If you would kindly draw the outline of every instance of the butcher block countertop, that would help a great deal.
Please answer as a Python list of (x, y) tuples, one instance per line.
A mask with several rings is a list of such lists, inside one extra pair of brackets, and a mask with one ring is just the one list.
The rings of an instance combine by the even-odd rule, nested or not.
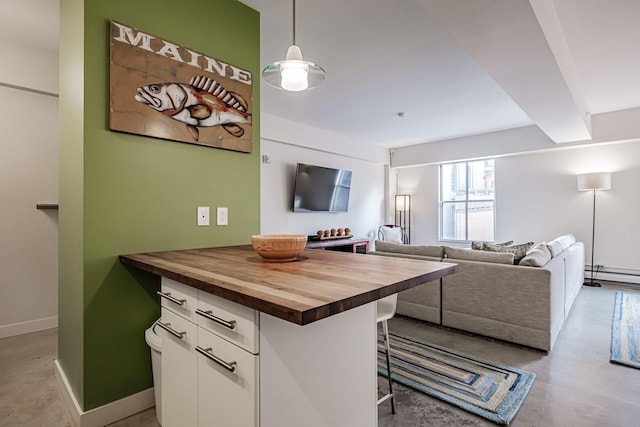
[(297, 261), (277, 263), (262, 261), (250, 245), (122, 255), (119, 260), (124, 264), (165, 277), (299, 325), (305, 325), (456, 272), (458, 265), (429, 261), (307, 249), (299, 256)]

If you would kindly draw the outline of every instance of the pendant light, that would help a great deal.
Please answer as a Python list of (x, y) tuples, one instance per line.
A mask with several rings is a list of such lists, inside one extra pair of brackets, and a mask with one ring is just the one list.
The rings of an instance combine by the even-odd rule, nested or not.
[(262, 76), (265, 82), (273, 87), (290, 91), (301, 91), (314, 88), (320, 84), (325, 80), (325, 72), (323, 68), (316, 64), (304, 60), (300, 49), (296, 44), (295, 32), (296, 28), (295, 20), (296, 10), (296, 2), (293, 0), (293, 44), (288, 48), (285, 60), (275, 62), (266, 66), (262, 71)]

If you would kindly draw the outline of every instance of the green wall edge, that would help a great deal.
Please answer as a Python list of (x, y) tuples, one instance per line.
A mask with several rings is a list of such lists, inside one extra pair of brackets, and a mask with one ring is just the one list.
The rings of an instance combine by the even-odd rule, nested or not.
[[(78, 157), (81, 156), (81, 184), (61, 179), (61, 191), (73, 196), (73, 204), (69, 202), (68, 222), (62, 227), (63, 212), (68, 208), (61, 203), (61, 280), (61, 295), (67, 301), (60, 308), (71, 306), (70, 314), (61, 314), (60, 363), (80, 379), (74, 390), (82, 394), (83, 410), (89, 410), (152, 387), (150, 352), (143, 333), (159, 316), (158, 277), (122, 266), (117, 259), (119, 254), (251, 243), (250, 236), (259, 232), (260, 215), (259, 112), (259, 13), (234, 0), (192, 0), (178, 3), (166, 0), (110, 1), (84, 0), (84, 88), (82, 116), (83, 135), (81, 155), (71, 147), (61, 151), (61, 165), (74, 164), (74, 177), (78, 176)], [(250, 154), (109, 131), (109, 20), (114, 20), (251, 71), (253, 75), (253, 148)], [(226, 206), (229, 210), (229, 226), (196, 227), (196, 206)], [(73, 121), (66, 110), (61, 112), (63, 128)], [(60, 13), (70, 16), (79, 12), (63, 9)], [(81, 316), (78, 316), (78, 298), (81, 298)], [(79, 318), (82, 325), (68, 325)], [(70, 367), (80, 359), (80, 368)], [(81, 266), (77, 265), (79, 251), (81, 255)]]

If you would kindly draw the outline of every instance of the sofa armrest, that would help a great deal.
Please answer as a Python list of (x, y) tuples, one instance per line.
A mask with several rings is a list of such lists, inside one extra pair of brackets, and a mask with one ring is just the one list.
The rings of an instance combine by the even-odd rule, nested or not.
[(564, 313), (565, 319), (569, 314), (570, 310), (584, 282), (585, 256), (585, 250), (583, 242), (576, 242), (569, 247), (558, 256), (564, 259), (565, 269), (565, 290)]

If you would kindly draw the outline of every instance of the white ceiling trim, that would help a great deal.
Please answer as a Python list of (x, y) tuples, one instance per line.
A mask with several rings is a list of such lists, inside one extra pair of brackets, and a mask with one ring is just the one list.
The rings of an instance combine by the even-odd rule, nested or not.
[(498, 157), (569, 148), (573, 148), (613, 143), (640, 143), (640, 107), (636, 108), (592, 115), (593, 129), (593, 139), (578, 141), (561, 144), (554, 143), (538, 126), (528, 126), (506, 130), (435, 142), (395, 148), (392, 163), (392, 167), (408, 167), (457, 161)]

